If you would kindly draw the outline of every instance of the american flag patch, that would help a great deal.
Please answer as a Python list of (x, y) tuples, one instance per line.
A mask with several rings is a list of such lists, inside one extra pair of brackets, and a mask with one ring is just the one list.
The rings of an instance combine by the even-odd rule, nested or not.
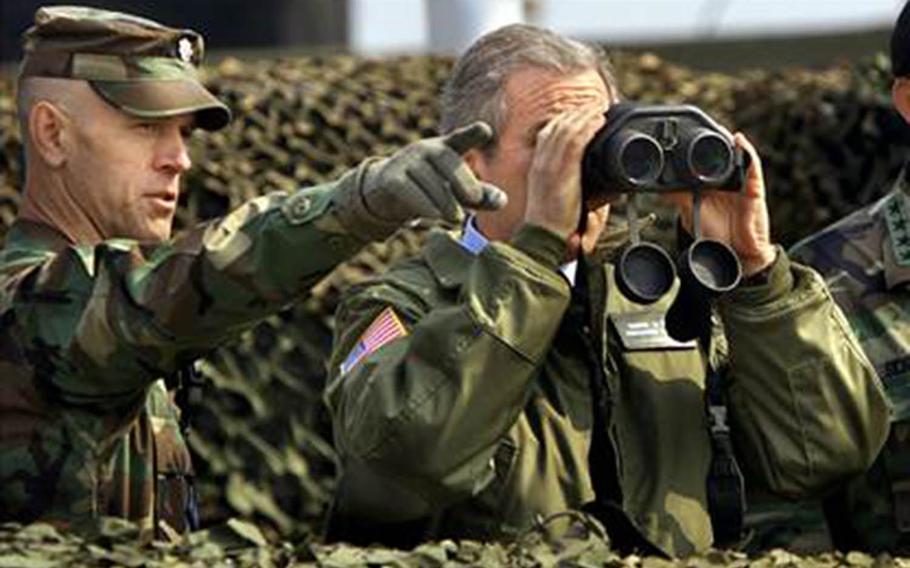
[(398, 338), (408, 336), (407, 330), (391, 307), (387, 307), (377, 316), (360, 338), (357, 343), (345, 359), (340, 365), (340, 374), (344, 375), (354, 367), (361, 360), (388, 343)]

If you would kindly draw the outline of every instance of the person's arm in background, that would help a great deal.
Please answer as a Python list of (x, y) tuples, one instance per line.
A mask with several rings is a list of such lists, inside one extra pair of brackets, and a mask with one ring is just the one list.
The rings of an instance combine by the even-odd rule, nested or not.
[(486, 125), (476, 124), (443, 137), (416, 142), (385, 160), (369, 161), (336, 182), (302, 190), (291, 195), (275, 193), (251, 200), (224, 218), (188, 231), (169, 242), (146, 248), (131, 240), (109, 240), (93, 248), (75, 247), (44, 257), (7, 250), (5, 266), (13, 314), (29, 332), (27, 348), (43, 353), (55, 372), (48, 373), (65, 399), (73, 403), (96, 402), (98, 397), (128, 396), (245, 329), (263, 317), (304, 296), (313, 284), (370, 240), (386, 236), (404, 221), (418, 217), (440, 217), (456, 222), (464, 215), (460, 206), (495, 207), (503, 203), (500, 192), (473, 179), (459, 152), (487, 141), (492, 133)]

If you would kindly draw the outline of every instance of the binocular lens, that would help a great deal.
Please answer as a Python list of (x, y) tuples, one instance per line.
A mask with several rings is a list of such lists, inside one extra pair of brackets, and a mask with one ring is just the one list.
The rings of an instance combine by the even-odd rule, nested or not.
[(620, 167), (627, 180), (634, 185), (647, 184), (657, 179), (663, 168), (664, 160), (662, 148), (658, 142), (649, 136), (642, 134), (637, 134), (631, 136), (624, 141), (620, 154)]
[(702, 239), (693, 243), (679, 258), (680, 289), (677, 296), (666, 315), (665, 322), (667, 331), (671, 337), (681, 342), (705, 336), (710, 332), (711, 322), (711, 303), (716, 297), (733, 289), (739, 282), (741, 275), (741, 267), (735, 252), (723, 242), (707, 239)]
[(717, 182), (728, 176), (733, 165), (734, 158), (733, 151), (727, 141), (717, 134), (710, 132), (703, 132), (694, 138), (689, 147), (689, 166), (692, 173), (699, 180), (705, 182)]
[(643, 304), (649, 304), (659, 299), (671, 289), (676, 273), (671, 259), (663, 249), (656, 245), (649, 243), (643, 242), (627, 248), (621, 256), (618, 264), (617, 283), (622, 293), (631, 300)]
[(741, 274), (741, 268), (739, 262), (734, 253), (729, 247), (720, 242), (708, 240), (702, 240), (693, 244), (689, 251), (688, 262), (688, 268), (694, 276), (696, 281), (707, 291), (714, 293), (727, 292), (738, 284)]

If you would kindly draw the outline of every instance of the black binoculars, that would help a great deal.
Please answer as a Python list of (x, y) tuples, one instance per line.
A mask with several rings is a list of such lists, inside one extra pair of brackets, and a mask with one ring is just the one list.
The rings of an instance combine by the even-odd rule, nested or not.
[(726, 130), (697, 107), (689, 105), (647, 105), (626, 102), (613, 105), (606, 114), (606, 124), (594, 137), (585, 150), (582, 166), (582, 187), (586, 200), (634, 191), (653, 192), (690, 191), (700, 189), (740, 190), (744, 182), (748, 156), (734, 145), (732, 137)]
[[(744, 187), (748, 161), (747, 154), (735, 146), (729, 133), (697, 107), (685, 105), (642, 105), (634, 103), (620, 103), (609, 109), (605, 126), (595, 136), (585, 150), (582, 167), (582, 186), (585, 203), (595, 202), (624, 193), (630, 193), (628, 209), (631, 245), (623, 251), (616, 264), (616, 282), (623, 295), (635, 302), (645, 304), (654, 302), (670, 291), (678, 273), (681, 287), (665, 321), (668, 334), (683, 342), (703, 336), (709, 331), (711, 300), (733, 289), (741, 280), (741, 265), (734, 251), (726, 244), (716, 240), (701, 238), (700, 219), (701, 191), (705, 189), (739, 191)], [(637, 192), (679, 192), (693, 192), (693, 242), (674, 263), (667, 252), (655, 244), (641, 241), (638, 231)]]

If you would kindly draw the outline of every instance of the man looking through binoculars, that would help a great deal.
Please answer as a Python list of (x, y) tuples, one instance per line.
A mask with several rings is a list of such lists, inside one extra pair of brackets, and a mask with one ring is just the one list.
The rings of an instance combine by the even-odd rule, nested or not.
[[(475, 176), (506, 191), (509, 205), (495, 213), (479, 213), (456, 233), (433, 233), (420, 256), (392, 266), (386, 274), (349, 291), (339, 308), (328, 392), (343, 472), (329, 526), (329, 538), (407, 546), (428, 538), (498, 538), (524, 531), (538, 519), (568, 509), (586, 508), (604, 523), (616, 548), (680, 556), (736, 537), (716, 530), (735, 523), (740, 496), (716, 485), (718, 459), (733, 460), (729, 448), (750, 459), (741, 463), (746, 480), (791, 497), (817, 493), (868, 466), (885, 437), (888, 409), (876, 377), (816, 272), (792, 263), (770, 240), (760, 160), (743, 135), (735, 143), (753, 157), (744, 192), (704, 195), (701, 234), (730, 245), (742, 261), (746, 281), (716, 303), (726, 334), (725, 342), (680, 342), (668, 336), (661, 325), (673, 292), (646, 306), (631, 301), (617, 291), (613, 270), (594, 247), (608, 220), (609, 204), (583, 202), (581, 163), (588, 143), (604, 125), (604, 110), (617, 101), (618, 87), (595, 49), (538, 28), (514, 24), (481, 37), (457, 62), (442, 102), (442, 131), (479, 119), (490, 123), (496, 132), (493, 142), (464, 156)], [(717, 444), (710, 427), (720, 430), (722, 417), (709, 416), (704, 388), (710, 373), (722, 377), (721, 393), (730, 410), (727, 446)], [(671, 198), (688, 218), (693, 198), (682, 193)]]

